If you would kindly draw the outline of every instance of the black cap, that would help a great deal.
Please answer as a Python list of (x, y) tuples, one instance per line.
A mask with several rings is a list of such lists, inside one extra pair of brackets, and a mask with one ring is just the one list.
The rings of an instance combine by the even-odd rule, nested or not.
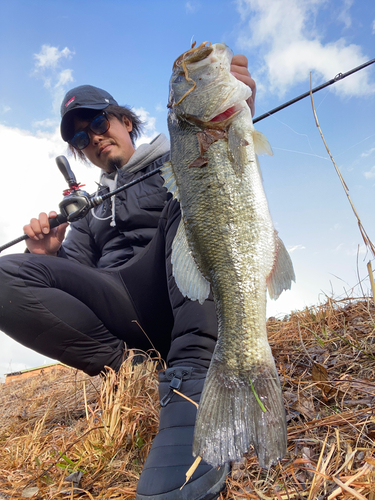
[(82, 108), (97, 110), (102, 110), (106, 108), (111, 104), (118, 105), (118, 104), (108, 92), (96, 87), (88, 85), (83, 85), (74, 88), (66, 94), (61, 105), (61, 135), (64, 141), (66, 141), (71, 138), (71, 133), (69, 133), (71, 122), (69, 118), (71, 116), (71, 111)]

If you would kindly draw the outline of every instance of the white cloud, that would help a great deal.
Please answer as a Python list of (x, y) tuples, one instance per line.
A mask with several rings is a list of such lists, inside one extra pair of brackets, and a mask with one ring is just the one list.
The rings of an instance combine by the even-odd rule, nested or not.
[(187, 13), (191, 13), (192, 14), (196, 12), (200, 8), (200, 4), (197, 2), (191, 1), (187, 1), (185, 4), (185, 8)]
[(49, 77), (45, 76), (41, 79), (43, 79), (43, 86), (48, 89), (51, 89), (52, 85), (52, 79)]
[(11, 107), (7, 105), (3, 104), (0, 104), (0, 112), (1, 114), (5, 114), (9, 112), (10, 110), (11, 112)]
[(352, 24), (352, 20), (349, 11), (354, 2), (354, 0), (343, 0), (343, 4), (339, 6), (337, 19), (345, 25), (345, 28), (349, 28)]
[(359, 245), (356, 243), (350, 244), (344, 243), (340, 243), (337, 247), (332, 250), (333, 253), (339, 253), (344, 254), (350, 257), (354, 257), (354, 256), (366, 254), (367, 250), (366, 245), (364, 244)]
[(288, 248), (288, 252), (290, 253), (294, 253), (292, 252), (299, 250), (303, 250), (307, 247), (303, 247), (305, 246), (298, 244), (300, 245), (296, 245), (290, 248)]
[(341, 251), (344, 247), (344, 243), (340, 243), (333, 251), (333, 252), (337, 252)]
[(56, 68), (61, 59), (70, 58), (74, 53), (66, 47), (61, 51), (56, 47), (48, 45), (43, 45), (40, 52), (38, 54), (34, 54), (34, 59), (37, 59), (35, 64), (36, 70), (42, 70), (46, 68)]
[(38, 129), (42, 128), (43, 129), (48, 128), (52, 128), (52, 127), (56, 128), (58, 126), (59, 122), (59, 121), (55, 119), (51, 119), (47, 118), (48, 119), (33, 122), (33, 127)]
[[(316, 21), (319, 11), (328, 8), (330, 4), (325, 0), (248, 0), (237, 0), (237, 5), (243, 21), (248, 21), (249, 31), (239, 37), (239, 42), (242, 49), (246, 51), (257, 49), (260, 58), (258, 62), (259, 68), (252, 71), (257, 79), (261, 82), (260, 86), (267, 86), (270, 91), (283, 95), (289, 87), (299, 82), (308, 80), (311, 71), (314, 81), (329, 80), (339, 73), (343, 73), (361, 64), (369, 59), (363, 52), (359, 45), (350, 44), (342, 37), (334, 41), (327, 42), (323, 41), (325, 34), (322, 30), (318, 31)], [(375, 84), (369, 82), (367, 71), (357, 72), (349, 78), (335, 84), (332, 89), (344, 96), (362, 96), (371, 94), (375, 92)], [(350, 23), (349, 10), (351, 4), (351, 0), (344, 0), (342, 21), (347, 27)]]
[(368, 253), (368, 250), (365, 244), (360, 245), (356, 244), (355, 246), (354, 243), (351, 247), (346, 250), (346, 254), (349, 256), (353, 257), (359, 255), (364, 255)]
[(72, 74), (72, 70), (70, 69), (66, 69), (62, 71), (61, 71), (58, 76), (58, 80), (56, 84), (55, 83), (55, 88), (62, 87), (66, 85), (74, 80)]
[(67, 60), (71, 59), (74, 54), (67, 46), (62, 50), (49, 45), (43, 45), (39, 54), (34, 54), (34, 59), (36, 59), (34, 71), (34, 76), (41, 79), (43, 82), (43, 86), (51, 92), (52, 98), (52, 108), (55, 115), (58, 115), (61, 102), (67, 90), (67, 86), (74, 81), (73, 74), (73, 70), (68, 68), (62, 68), (62, 63)]
[(374, 166), (368, 171), (364, 172), (364, 175), (366, 179), (371, 179), (375, 177), (375, 166)]
[(374, 21), (372, 23), (372, 34), (375, 34), (375, 18)]
[(143, 129), (144, 131), (142, 135), (136, 142), (137, 147), (142, 144), (150, 142), (154, 138), (158, 135), (156, 128), (156, 118), (149, 115), (151, 114), (143, 108), (134, 108), (133, 111), (139, 116), (143, 123)]
[(0, 361), (0, 382), (5, 374), (30, 368), (44, 364), (54, 362), (45, 356), (41, 355), (30, 349), (23, 346), (0, 331), (1, 348)]
[(375, 152), (375, 148), (370, 148), (370, 149), (366, 151), (361, 154), (361, 157), (365, 157), (369, 156), (373, 153)]
[[(56, 210), (62, 198), (62, 191), (66, 186), (65, 182), (54, 163), (54, 157), (65, 153), (65, 145), (59, 137), (57, 127), (53, 133), (45, 134), (33, 134), (27, 131), (0, 125), (0, 145), (2, 165), (2, 178), (3, 186), (8, 188), (3, 189), (1, 203), (3, 209), (0, 213), (0, 246), (23, 234), (23, 227), (32, 217), (36, 217), (42, 211)], [(0, 375), (28, 367), (40, 365), (45, 358), (27, 349), (0, 332), (1, 351), (0, 356)], [(23, 252), (26, 244), (22, 242), (3, 251), (0, 255)], [(26, 161), (22, 154), (28, 152)]]

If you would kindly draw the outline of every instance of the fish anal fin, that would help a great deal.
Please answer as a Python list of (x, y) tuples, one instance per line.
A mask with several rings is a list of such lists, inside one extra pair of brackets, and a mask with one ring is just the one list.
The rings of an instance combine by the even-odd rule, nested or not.
[(176, 235), (172, 244), (172, 265), (173, 275), (180, 292), (185, 296), (192, 300), (198, 300), (201, 305), (207, 298), (210, 292), (210, 286), (208, 282), (203, 276), (199, 270), (193, 258), (189, 248), (185, 230), (183, 218), (182, 218), (176, 233)]
[(282, 241), (275, 230), (275, 256), (273, 268), (267, 279), (267, 286), (269, 294), (272, 299), (276, 300), (284, 290), (290, 289), (292, 281), (295, 281), (295, 275), (292, 262), (288, 252), (285, 247)]

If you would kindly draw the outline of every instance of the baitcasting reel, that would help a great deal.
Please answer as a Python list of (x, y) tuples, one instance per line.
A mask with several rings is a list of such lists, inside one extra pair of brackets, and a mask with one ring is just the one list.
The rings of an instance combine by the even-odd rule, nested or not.
[[(55, 218), (49, 219), (50, 228), (54, 228), (65, 222), (74, 222), (84, 218), (93, 207), (100, 205), (103, 201), (159, 172), (162, 167), (157, 168), (112, 191), (101, 196), (97, 195), (90, 195), (85, 191), (80, 188), (83, 186), (77, 183), (75, 176), (71, 169), (68, 161), (65, 156), (57, 156), (56, 161), (58, 167), (68, 184), (69, 188), (63, 191), (64, 199), (59, 203), (60, 214)], [(0, 252), (28, 238), (29, 237), (25, 234), (0, 247)]]

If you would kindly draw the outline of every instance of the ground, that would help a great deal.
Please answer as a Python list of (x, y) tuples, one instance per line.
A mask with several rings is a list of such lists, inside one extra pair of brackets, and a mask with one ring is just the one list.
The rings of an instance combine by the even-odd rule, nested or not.
[[(242, 462), (234, 464), (221, 500), (260, 499), (338, 499), (351, 498), (375, 500), (375, 336), (375, 309), (372, 298), (339, 300), (329, 300), (322, 305), (295, 312), (281, 320), (270, 318), (267, 322), (269, 338), (282, 385), (288, 424), (288, 452), (280, 464), (269, 471), (259, 468), (256, 455), (250, 451)], [(158, 425), (157, 361), (150, 360), (139, 366), (125, 361), (118, 377), (111, 372), (105, 380), (100, 377), (91, 378), (76, 370), (70, 369), (0, 386), (0, 499), (38, 498), (43, 499), (73, 498), (134, 500), (137, 481)], [(74, 472), (77, 483), (64, 482)]]

